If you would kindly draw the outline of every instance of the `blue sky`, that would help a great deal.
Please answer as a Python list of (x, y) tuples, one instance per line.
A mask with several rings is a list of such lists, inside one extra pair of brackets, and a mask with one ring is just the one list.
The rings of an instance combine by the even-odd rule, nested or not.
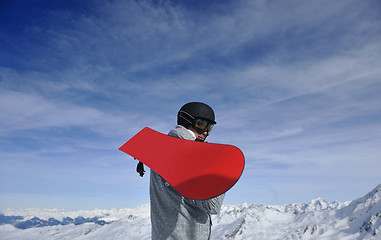
[(0, 2), (0, 209), (29, 207), (79, 209), (130, 207), (148, 203), (149, 175), (141, 178), (135, 173), (136, 161), (117, 149), (126, 141), (146, 125), (164, 134), (175, 126), (177, 110), (185, 103), (191, 101), (203, 101), (215, 109), (217, 123), (207, 141), (235, 145), (242, 149), (246, 158), (246, 168), (240, 181), (227, 194), (224, 204), (251, 203), (280, 204), (307, 202), (318, 197), (331, 201), (346, 201), (360, 197), (381, 183), (381, 54), (381, 2), (376, 0), (348, 1), (196, 1), (120, 1), (75, 1), (9, 0)]

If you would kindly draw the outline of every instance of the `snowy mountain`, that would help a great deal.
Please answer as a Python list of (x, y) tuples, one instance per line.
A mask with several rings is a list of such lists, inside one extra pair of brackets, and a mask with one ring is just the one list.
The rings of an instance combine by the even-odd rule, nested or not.
[[(381, 184), (363, 197), (350, 202), (337, 202), (329, 203), (322, 199), (316, 199), (307, 204), (290, 204), (281, 206), (245, 203), (241, 205), (223, 206), (221, 213), (213, 217), (213, 223), (211, 239), (221, 239), (286, 240), (310, 240), (314, 239), (347, 240), (361, 239), (372, 240), (381, 240)], [(150, 228), (149, 205), (144, 205), (133, 209), (120, 209), (81, 211), (70, 212), (52, 209), (37, 209), (9, 210), (0, 212), (0, 239), (4, 240), (71, 239), (133, 239), (150, 239)]]

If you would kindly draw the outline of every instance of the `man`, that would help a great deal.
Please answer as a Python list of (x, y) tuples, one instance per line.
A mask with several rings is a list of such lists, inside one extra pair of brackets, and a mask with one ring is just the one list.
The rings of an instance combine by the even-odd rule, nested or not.
[[(175, 239), (184, 240), (206, 240), (210, 238), (211, 230), (211, 221), (210, 214), (219, 214), (224, 197), (224, 194), (207, 200), (195, 200), (187, 198), (178, 193), (175, 189), (153, 170), (151, 170), (150, 185), (151, 218), (152, 230), (152, 240), (159, 240)], [(192, 102), (184, 105), (179, 111), (177, 117), (177, 125), (175, 129), (171, 130), (168, 135), (188, 140), (204, 141), (216, 123), (213, 109), (209, 106), (203, 103), (197, 102)]]

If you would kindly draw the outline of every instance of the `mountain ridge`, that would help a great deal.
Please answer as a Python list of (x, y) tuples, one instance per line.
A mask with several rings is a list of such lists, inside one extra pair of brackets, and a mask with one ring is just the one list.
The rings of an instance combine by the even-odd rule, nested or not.
[[(321, 198), (314, 199), (309, 203), (297, 203), (282, 205), (251, 204), (247, 203), (236, 205), (223, 205), (220, 214), (212, 216), (213, 225), (211, 239), (222, 239), (280, 240), (330, 239), (351, 240), (355, 239), (366, 240), (381, 240), (381, 184), (364, 196), (349, 202), (339, 202), (335, 201), (330, 203)], [(123, 209), (97, 210), (65, 211), (54, 209), (47, 210), (37, 209), (8, 210), (0, 211), (0, 240), (43, 239), (61, 239), (66, 238), (79, 239), (111, 239), (115, 238), (136, 239), (150, 239), (150, 228), (149, 205), (147, 204), (131, 209), (127, 208)], [(23, 228), (17, 228), (17, 224), (32, 220), (36, 221), (37, 225)], [(1, 220), (9, 222), (1, 224)], [(77, 225), (74, 219), (78, 218)]]

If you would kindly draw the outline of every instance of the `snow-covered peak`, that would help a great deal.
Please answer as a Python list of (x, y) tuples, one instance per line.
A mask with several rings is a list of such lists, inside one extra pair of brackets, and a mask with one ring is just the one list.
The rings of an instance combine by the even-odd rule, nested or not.
[(348, 208), (353, 209), (353, 212), (367, 212), (372, 211), (372, 213), (376, 213), (380, 208), (381, 204), (381, 184), (374, 189), (363, 197), (353, 201)]
[(353, 201), (340, 211), (340, 215), (341, 214), (345, 216), (354, 215), (375, 214), (378, 214), (376, 213), (381, 212), (381, 185), (378, 185), (378, 186), (364, 196)]
[(327, 200), (320, 198), (318, 198), (313, 200), (308, 204), (306, 204), (303, 210), (307, 212), (310, 212), (322, 210), (337, 210), (349, 204), (349, 202), (339, 203), (341, 202), (335, 201), (330, 203), (326, 201)]

